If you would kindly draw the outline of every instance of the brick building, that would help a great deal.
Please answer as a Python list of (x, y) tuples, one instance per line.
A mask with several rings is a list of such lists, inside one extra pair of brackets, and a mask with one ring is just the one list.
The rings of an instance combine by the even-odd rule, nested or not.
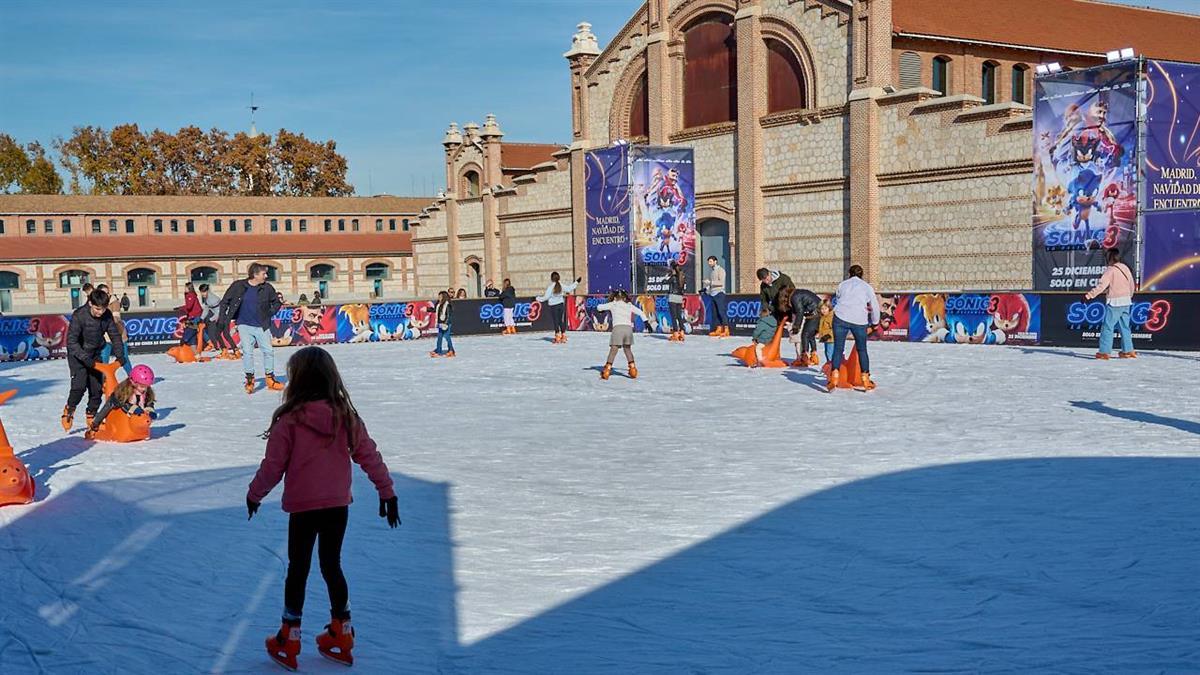
[(182, 303), (185, 282), (208, 283), (220, 289), (245, 275), (249, 263), (267, 263), (272, 284), (291, 301), (320, 289), (333, 300), (399, 299), (414, 296), (418, 278), (411, 254), (410, 227), (430, 198), (372, 197), (327, 198), (267, 197), (146, 197), (124, 196), (0, 195), (0, 312), (59, 311), (81, 303), (79, 289), (85, 282), (108, 284), (116, 295), (128, 292), (134, 308), (169, 308)]
[(603, 50), (587, 24), (581, 24), (565, 57), (571, 76), (573, 138), (525, 173), (506, 171), (500, 125), (490, 115), (482, 127), (451, 125), (444, 137), (448, 194), (423, 212), (412, 233), (419, 292), (508, 276), (521, 292), (540, 290), (553, 269), (586, 277), (583, 152), (619, 141), (694, 147), (700, 255), (726, 258), (735, 290), (755, 289), (754, 270), (762, 265), (784, 268), (799, 283), (823, 292), (833, 289), (852, 260), (882, 289), (1027, 289), (1031, 284), (1030, 191), (1033, 67), (1053, 61), (1071, 69), (1105, 63), (1105, 52), (1127, 46), (1151, 58), (1200, 61), (1200, 16), (1077, 0), (647, 0)]

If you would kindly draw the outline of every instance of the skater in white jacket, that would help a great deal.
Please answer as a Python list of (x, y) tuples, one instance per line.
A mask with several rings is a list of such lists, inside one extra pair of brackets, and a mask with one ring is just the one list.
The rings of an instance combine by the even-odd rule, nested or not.
[(601, 379), (608, 380), (611, 374), (613, 362), (618, 350), (623, 349), (628, 365), (629, 378), (637, 379), (638, 373), (631, 347), (633, 343), (633, 316), (637, 315), (646, 321), (647, 317), (641, 309), (629, 302), (629, 297), (625, 291), (618, 290), (610, 293), (608, 302), (598, 305), (597, 310), (602, 312), (609, 311), (611, 318), (611, 327), (610, 347), (606, 363), (601, 373)]
[(566, 308), (565, 301), (567, 296), (573, 292), (581, 281), (581, 277), (576, 278), (574, 282), (565, 285), (561, 283), (560, 276), (557, 271), (551, 274), (551, 282), (543, 295), (537, 296), (536, 300), (540, 302), (546, 302), (549, 306), (554, 327), (555, 336), (553, 342), (557, 344), (565, 343), (567, 327), (566, 322)]
[(832, 392), (838, 385), (839, 374), (838, 369), (843, 361), (845, 341), (848, 333), (853, 335), (862, 373), (862, 388), (869, 391), (876, 387), (870, 378), (870, 366), (867, 349), (867, 336), (870, 328), (880, 323), (880, 308), (875, 291), (871, 285), (862, 279), (863, 269), (858, 265), (852, 265), (848, 271), (848, 278), (839, 284), (835, 295), (833, 327), (834, 347), (830, 376), (826, 386)]

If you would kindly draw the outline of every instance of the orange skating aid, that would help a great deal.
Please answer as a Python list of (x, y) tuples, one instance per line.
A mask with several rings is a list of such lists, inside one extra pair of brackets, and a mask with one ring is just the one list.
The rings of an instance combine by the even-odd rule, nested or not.
[(267, 638), (265, 644), (269, 656), (277, 663), (288, 670), (295, 671), (298, 667), (297, 657), (300, 651), (300, 626), (290, 626), (284, 623), (277, 633)]
[(178, 345), (167, 350), (167, 354), (176, 360), (177, 363), (191, 363), (197, 361), (195, 352), (190, 345)]
[(758, 361), (757, 355), (753, 344), (744, 346), (736, 349), (732, 352), (733, 356), (749, 367), (786, 368), (788, 364), (781, 359), (780, 351), (783, 329), (782, 322), (777, 328), (771, 342), (764, 346), (762, 361)]
[(150, 419), (146, 414), (136, 415), (131, 415), (120, 409), (115, 407), (104, 419), (100, 426), (90, 438), (94, 440), (124, 443), (146, 440), (150, 438)]
[(354, 645), (354, 630), (349, 619), (342, 620), (336, 619), (331, 619), (331, 623), (327, 625), (325, 630), (316, 637), (317, 646), (321, 655), (328, 659), (348, 666), (353, 664), (352, 649)]
[[(8, 439), (2, 422), (0, 422), (0, 506), (27, 504), (32, 502), (34, 498), (35, 488), (26, 466), (15, 457), (14, 451)], [(14, 389), (0, 393), (0, 405), (10, 399), (18, 392)]]
[(95, 363), (94, 368), (103, 374), (103, 379), (102, 388), (103, 394), (106, 398), (111, 395), (116, 389), (119, 383), (119, 379), (116, 373), (121, 364), (115, 361), (108, 363)]
[(829, 381), (827, 388), (830, 392), (835, 388), (855, 388), (865, 390), (874, 389), (874, 383), (869, 383), (869, 378), (864, 382), (864, 375), (861, 370), (856, 349), (852, 349), (849, 357), (844, 359), (837, 373), (831, 373), (830, 362), (823, 365), (822, 369)]

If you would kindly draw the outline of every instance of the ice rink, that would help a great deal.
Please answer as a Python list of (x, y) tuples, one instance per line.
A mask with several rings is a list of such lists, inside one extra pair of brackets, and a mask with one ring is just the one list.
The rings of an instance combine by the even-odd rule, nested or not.
[[(393, 532), (378, 516), (375, 490), (359, 471), (343, 557), (358, 635), (353, 673), (584, 673), (1197, 672), (1200, 655), (1200, 354), (1145, 352), (1139, 360), (1095, 362), (1085, 350), (870, 343), (876, 392), (824, 391), (817, 370), (746, 370), (724, 354), (747, 339), (637, 337), (639, 380), (626, 379), (622, 356), (611, 381), (598, 380), (608, 336), (573, 333), (567, 346), (552, 346), (547, 335), (457, 338), (458, 359), (429, 359), (432, 341), (331, 346), (352, 395), (397, 481), (403, 525)], [(37, 503), (0, 508), (0, 673), (278, 673), (261, 643), (280, 624), (287, 524), (277, 487), (257, 517), (247, 523), (243, 497), (266, 444), (259, 438), (280, 395), (242, 392), (238, 362), (176, 365), (159, 354), (144, 359), (161, 377), (155, 438), (142, 444), (94, 444), (58, 428), (68, 379), (65, 361), (0, 364), (0, 390), (17, 387), (22, 393), (0, 409), (11, 442), (37, 480)], [(314, 562), (305, 614), (301, 672), (347, 672), (319, 658), (311, 639), (328, 620), (325, 587)]]

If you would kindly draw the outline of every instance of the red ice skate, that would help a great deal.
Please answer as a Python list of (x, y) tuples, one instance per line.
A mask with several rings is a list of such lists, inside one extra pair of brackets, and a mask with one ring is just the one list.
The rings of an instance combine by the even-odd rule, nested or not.
[(349, 619), (342, 620), (333, 618), (324, 631), (316, 637), (317, 646), (321, 655), (330, 660), (348, 666), (353, 665), (353, 657), (351, 651), (354, 644), (354, 630)]
[(600, 376), (602, 380), (607, 380), (610, 378), (612, 370), (612, 364), (606, 364), (603, 368), (601, 372)]
[(1119, 352), (1118, 356), (1121, 359), (1134, 359), (1138, 358), (1136, 351), (1131, 351), (1129, 352)]
[(631, 362), (628, 367), (628, 374), (631, 379), (637, 379), (638, 375), (638, 370), (635, 364)]
[(268, 389), (275, 391), (283, 390), (285, 385), (277, 380), (275, 378), (273, 373), (267, 373), (265, 377), (265, 384)]
[(288, 670), (295, 671), (298, 667), (297, 657), (301, 649), (300, 638), (300, 626), (284, 623), (276, 634), (266, 638), (265, 645), (268, 653), (272, 660)]

